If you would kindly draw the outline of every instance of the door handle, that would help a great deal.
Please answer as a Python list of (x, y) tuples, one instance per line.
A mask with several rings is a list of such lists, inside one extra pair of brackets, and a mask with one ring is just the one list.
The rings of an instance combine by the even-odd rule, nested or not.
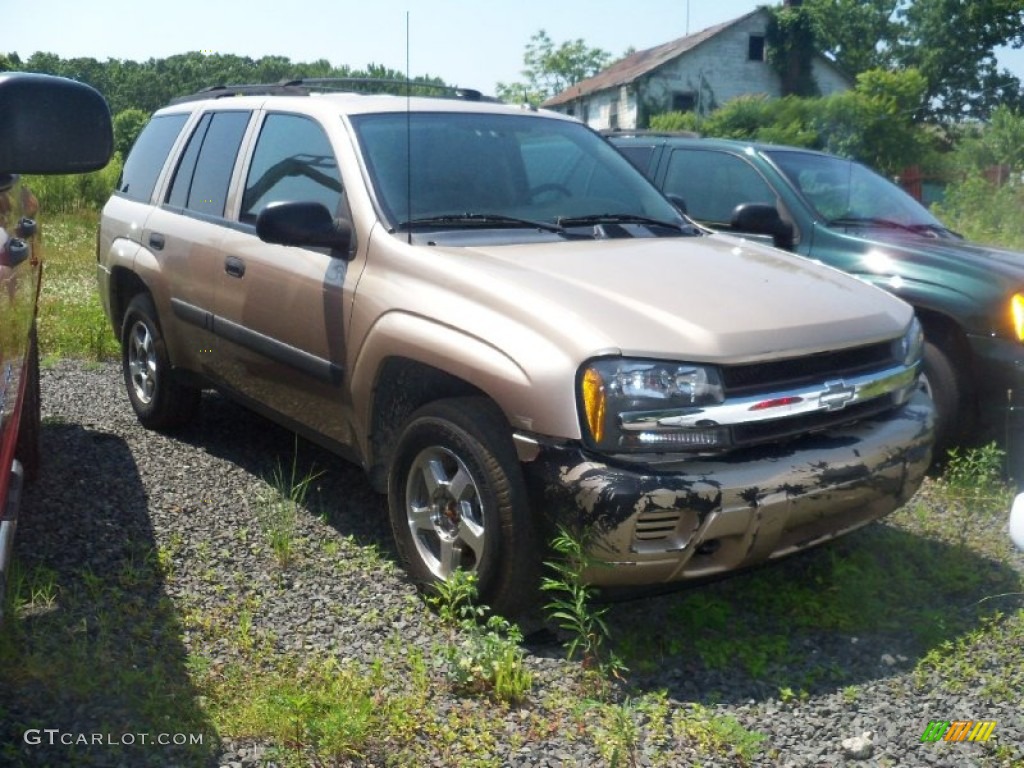
[(163, 235), (159, 233), (151, 232), (148, 239), (149, 245), (155, 250), (162, 250), (165, 245), (165, 239)]
[(225, 272), (230, 276), (240, 278), (244, 276), (245, 270), (245, 263), (239, 258), (232, 256), (227, 256), (225, 260)]

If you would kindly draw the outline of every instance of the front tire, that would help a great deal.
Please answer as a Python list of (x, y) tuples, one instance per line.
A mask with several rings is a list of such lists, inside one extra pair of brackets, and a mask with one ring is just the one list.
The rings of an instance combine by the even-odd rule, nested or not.
[(400, 558), (408, 574), (423, 587), (449, 578), (457, 568), (476, 573), (480, 600), (502, 615), (514, 617), (526, 610), (536, 595), (539, 572), (539, 550), (520, 466), (512, 443), (508, 423), (493, 404), (482, 398), (457, 398), (430, 403), (413, 414), (399, 438), (389, 472), (388, 493), (390, 520)]
[(935, 407), (935, 441), (933, 461), (945, 460), (947, 449), (956, 443), (961, 431), (962, 388), (951, 360), (941, 348), (926, 340), (923, 351), (923, 369), (921, 379), (921, 387), (931, 398)]
[(177, 381), (171, 366), (153, 302), (149, 294), (139, 294), (132, 299), (127, 308), (122, 327), (122, 369), (129, 399), (140, 423), (148, 429), (168, 429), (185, 423), (193, 417), (201, 394), (198, 389), (184, 385)]

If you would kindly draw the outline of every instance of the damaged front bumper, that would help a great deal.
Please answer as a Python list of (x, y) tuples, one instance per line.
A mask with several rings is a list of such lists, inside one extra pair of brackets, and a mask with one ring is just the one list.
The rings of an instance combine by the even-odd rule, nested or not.
[(918, 489), (930, 461), (933, 432), (932, 401), (918, 391), (906, 405), (884, 415), (779, 444), (764, 445), (716, 457), (649, 456), (644, 462), (618, 460), (593, 454), (576, 445), (541, 444), (534, 459), (523, 464), (536, 508), (545, 512), (553, 521), (592, 535), (591, 554), (603, 564), (589, 568), (587, 579), (600, 586), (636, 586), (710, 577), (797, 552), (849, 532), (883, 516), (902, 505)]

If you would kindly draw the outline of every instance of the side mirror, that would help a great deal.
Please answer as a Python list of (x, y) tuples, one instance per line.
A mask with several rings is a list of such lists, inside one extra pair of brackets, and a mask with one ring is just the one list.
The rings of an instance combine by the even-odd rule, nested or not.
[(48, 75), (4, 72), (0, 74), (0, 174), (60, 174), (81, 173), (102, 169), (108, 162), (113, 150), (112, 124), (109, 109), (104, 99), (94, 88), (75, 81)]
[(308, 202), (275, 202), (266, 206), (257, 217), (256, 226), (257, 235), (265, 242), (292, 246), (325, 247), (347, 252), (351, 243), (351, 224), (345, 220), (333, 218), (327, 208), (322, 203)]
[(775, 206), (762, 203), (742, 203), (734, 208), (730, 224), (732, 229), (743, 232), (772, 236), (774, 245), (779, 248), (793, 249), (793, 226), (783, 221)]
[(681, 196), (674, 194), (669, 194), (665, 196), (681, 214), (687, 215), (688, 213), (686, 201)]

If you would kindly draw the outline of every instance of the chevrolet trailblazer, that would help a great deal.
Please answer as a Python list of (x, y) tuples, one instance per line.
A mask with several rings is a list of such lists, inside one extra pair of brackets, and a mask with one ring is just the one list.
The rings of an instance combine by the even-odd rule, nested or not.
[(201, 388), (213, 387), (364, 467), (373, 486), (385, 494), (402, 564), (416, 581), (430, 584), (461, 568), (477, 572), (482, 598), (510, 615), (531, 602), (552, 524), (563, 523), (589, 534), (591, 552), (607, 564), (588, 574), (596, 585), (640, 585), (711, 576), (774, 558), (829, 540), (885, 515), (915, 493), (930, 459), (933, 406), (918, 384), (923, 335), (910, 306), (875, 287), (769, 247), (695, 229), (628, 161), (590, 128), (552, 113), (498, 104), (463, 89), (444, 98), (353, 93), (346, 83), (299, 81), (287, 85), (216, 87), (158, 110), (130, 153), (119, 185), (103, 211), (98, 244), (98, 277), (103, 304), (122, 346), (126, 394), (143, 426), (169, 429), (194, 417)]

